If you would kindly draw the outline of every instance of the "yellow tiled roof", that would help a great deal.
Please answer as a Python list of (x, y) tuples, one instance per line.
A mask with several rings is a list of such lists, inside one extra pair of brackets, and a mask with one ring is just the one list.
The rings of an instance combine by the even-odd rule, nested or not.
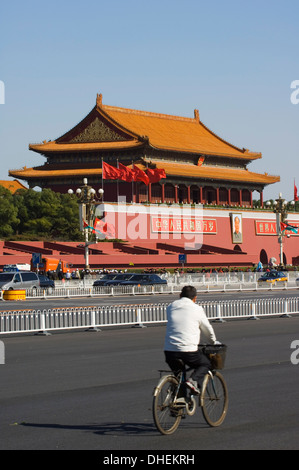
[(244, 182), (268, 184), (274, 183), (280, 181), (280, 177), (271, 175), (252, 172), (247, 170), (227, 168), (206, 166), (199, 166), (187, 164), (171, 163), (159, 161), (153, 162), (158, 169), (164, 169), (168, 177), (169, 176), (176, 176), (189, 177), (197, 179), (207, 179), (214, 180), (212, 179), (220, 180)]
[(104, 111), (116, 121), (124, 127), (132, 131), (141, 136), (147, 136), (149, 140), (150, 145), (159, 149), (221, 156), (234, 157), (250, 160), (261, 158), (261, 153), (250, 152), (246, 149), (240, 149), (227, 142), (212, 132), (200, 121), (198, 112), (195, 109), (195, 117), (191, 118), (146, 112), (122, 108), (103, 105)]
[(30, 144), (28, 149), (43, 153), (58, 152), (72, 152), (91, 151), (95, 150), (102, 151), (100, 150), (120, 149), (124, 149), (137, 147), (143, 145), (143, 143), (134, 139), (133, 141), (102, 142), (86, 143), (77, 143), (57, 144), (56, 141), (52, 141), (44, 142), (40, 144)]
[(13, 194), (19, 189), (29, 189), (23, 185), (23, 184), (16, 180), (11, 181), (7, 180), (0, 180), (0, 186), (1, 186), (7, 189)]
[[(142, 145), (146, 142), (153, 147), (161, 150), (208, 155), (213, 155), (244, 159), (248, 161), (261, 158), (261, 153), (251, 152), (246, 149), (241, 149), (229, 143), (211, 131), (200, 121), (198, 111), (194, 110), (194, 118), (189, 118), (110, 106), (102, 104), (102, 96), (98, 94), (96, 107), (75, 127), (57, 140), (29, 145), (29, 149), (43, 153), (51, 152), (84, 151), (128, 148)], [(95, 119), (101, 120), (121, 135), (124, 139), (103, 143), (99, 136), (99, 142), (87, 143), (70, 143), (75, 135), (81, 134), (91, 123)]]

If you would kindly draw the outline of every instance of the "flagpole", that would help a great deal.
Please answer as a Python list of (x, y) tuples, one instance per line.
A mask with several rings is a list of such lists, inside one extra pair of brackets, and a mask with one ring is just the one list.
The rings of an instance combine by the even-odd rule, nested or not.
[[(134, 188), (133, 184), (134, 186), (134, 179), (133, 177), (132, 183), (132, 187), (131, 190), (132, 188), (131, 200), (132, 198), (131, 202), (133, 203), (133, 198)], [(132, 159), (132, 169), (134, 172), (134, 164)]]
[[(150, 182), (147, 186), (147, 201), (149, 204), (149, 186)], [(146, 162), (146, 169), (148, 169), (148, 162)]]
[[(117, 201), (115, 202), (118, 202), (119, 194), (119, 181), (117, 178)], [(119, 169), (119, 162), (117, 157), (117, 169)]]
[[(104, 190), (104, 185), (103, 170), (103, 157), (101, 158), (102, 162), (102, 190)], [(104, 193), (103, 191), (102, 201), (104, 202)]]

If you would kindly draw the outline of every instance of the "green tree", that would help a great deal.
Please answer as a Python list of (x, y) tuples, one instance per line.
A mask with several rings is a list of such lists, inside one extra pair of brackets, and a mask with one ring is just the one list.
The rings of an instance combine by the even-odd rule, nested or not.
[(1, 186), (0, 187), (0, 237), (6, 237), (11, 236), (14, 232), (14, 227), (18, 225), (19, 222), (18, 217), (18, 209), (14, 205), (13, 197), (10, 191)]
[(14, 205), (17, 210), (18, 220), (14, 227), (15, 233), (23, 238), (27, 235), (28, 239), (34, 237), (45, 239), (57, 239), (73, 241), (78, 240), (82, 240), (82, 235), (79, 229), (78, 208), (78, 204), (75, 195), (57, 193), (49, 189), (44, 189), (41, 191), (30, 190), (19, 190), (13, 195)]
[(65, 240), (83, 240), (83, 236), (79, 229), (79, 211), (77, 199), (74, 195), (66, 194), (59, 194), (60, 200), (59, 213), (56, 217), (55, 221), (53, 225), (52, 234), (53, 238), (61, 238)]

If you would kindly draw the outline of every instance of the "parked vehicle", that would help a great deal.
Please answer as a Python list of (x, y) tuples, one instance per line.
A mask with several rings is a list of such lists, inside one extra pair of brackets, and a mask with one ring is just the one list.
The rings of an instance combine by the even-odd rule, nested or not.
[(121, 285), (166, 285), (167, 283), (166, 279), (162, 279), (156, 274), (133, 274), (132, 277), (121, 282)]
[(28, 271), (20, 271), (16, 272), (15, 271), (11, 272), (0, 272), (0, 290), (11, 290), (36, 289), (40, 287), (40, 282), (38, 277), (36, 273)]
[(38, 274), (39, 281), (40, 283), (40, 287), (47, 290), (49, 292), (53, 292), (51, 291), (55, 288), (55, 284), (54, 280), (50, 279), (46, 276), (41, 274)]
[(122, 279), (122, 276), (124, 276), (127, 274), (110, 273), (107, 273), (99, 279), (94, 282), (93, 285), (94, 287), (101, 286), (105, 286), (107, 283), (108, 282), (117, 278)]
[(276, 282), (283, 282), (288, 281), (288, 277), (287, 276), (284, 272), (276, 271), (269, 271), (271, 272), (267, 272), (261, 276), (262, 277), (258, 279), (258, 282), (268, 282), (274, 284), (276, 284)]
[(101, 279), (94, 282), (93, 286), (109, 286), (130, 285), (134, 285), (138, 286), (145, 285), (166, 285), (167, 281), (161, 278), (156, 274), (148, 274), (126, 273), (121, 274), (115, 274), (109, 278), (105, 278), (105, 276)]
[(3, 266), (3, 272), (11, 272), (26, 271), (30, 271), (30, 264), (26, 263), (22, 264), (8, 264)]
[(35, 264), (31, 261), (32, 267), (32, 271), (41, 270), (45, 272), (52, 271), (56, 271), (57, 273), (61, 270), (64, 274), (65, 273), (70, 269), (72, 265), (71, 264), (59, 259), (45, 257), (41, 257), (39, 263)]

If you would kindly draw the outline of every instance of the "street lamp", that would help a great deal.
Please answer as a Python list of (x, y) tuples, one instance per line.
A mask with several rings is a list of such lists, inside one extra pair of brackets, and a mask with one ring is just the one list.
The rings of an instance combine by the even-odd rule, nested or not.
[(283, 194), (279, 193), (279, 198), (274, 201), (273, 206), (273, 210), (276, 215), (276, 224), (277, 228), (278, 242), (280, 245), (280, 265), (283, 266), (283, 231), (281, 228), (281, 222), (286, 223), (287, 216), (288, 214), (288, 209), (289, 205), (294, 206), (295, 205), (295, 201), (287, 202), (284, 198), (283, 200), (282, 195)]
[[(89, 237), (91, 234), (94, 223), (95, 213), (95, 204), (103, 198), (104, 191), (101, 187), (98, 191), (98, 195), (95, 189), (88, 185), (88, 181), (86, 177), (83, 180), (83, 186), (76, 189), (75, 193), (78, 199), (79, 207), (80, 228), (85, 231), (85, 268), (89, 270), (89, 245), (94, 242), (89, 242)], [(68, 193), (73, 195), (73, 190), (69, 188)], [(85, 223), (87, 226), (85, 227)]]

